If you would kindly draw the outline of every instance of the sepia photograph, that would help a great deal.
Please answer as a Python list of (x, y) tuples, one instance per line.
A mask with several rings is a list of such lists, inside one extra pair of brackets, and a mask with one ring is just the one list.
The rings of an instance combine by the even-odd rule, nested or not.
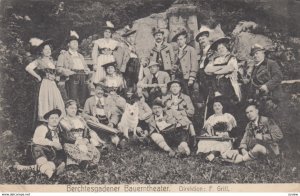
[(219, 192), (267, 190), (274, 191), (299, 192), (300, 126), (300, 0), (295, 0), (0, 0), (0, 192), (25, 191), (106, 192)]

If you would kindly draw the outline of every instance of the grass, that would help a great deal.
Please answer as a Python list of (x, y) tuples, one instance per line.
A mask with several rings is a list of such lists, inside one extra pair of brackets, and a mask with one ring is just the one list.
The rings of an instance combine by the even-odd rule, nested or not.
[(284, 139), (281, 144), (282, 154), (278, 157), (269, 157), (266, 159), (261, 159), (237, 165), (222, 162), (218, 159), (212, 163), (206, 162), (201, 156), (195, 155), (195, 149), (190, 157), (172, 158), (152, 143), (141, 143), (134, 141), (130, 141), (124, 149), (118, 150), (113, 145), (108, 145), (108, 154), (102, 153), (97, 169), (84, 172), (72, 170), (67, 170), (61, 175), (52, 179), (47, 179), (47, 177), (35, 171), (17, 171), (9, 167), (16, 161), (24, 162), (24, 151), (26, 144), (23, 136), (10, 135), (5, 137), (0, 136), (0, 142), (1, 146), (0, 155), (0, 184), (134, 184), (138, 183), (143, 184), (176, 184), (237, 183), (300, 183), (299, 172), (299, 126), (300, 96), (290, 100), (285, 108), (288, 112), (287, 115), (283, 115), (279, 123), (284, 133)]
[(134, 184), (138, 183), (143, 184), (172, 184), (181, 183), (179, 184), (199, 183), (203, 184), (208, 183), (288, 183), (299, 182), (298, 169), (298, 164), (299, 158), (292, 154), (292, 152), (284, 152), (282, 156), (274, 158), (270, 157), (268, 162), (266, 159), (258, 160), (239, 165), (227, 164), (217, 161), (212, 163), (206, 162), (201, 156), (193, 155), (188, 157), (174, 158), (169, 157), (168, 154), (161, 151), (153, 144), (147, 145), (134, 143), (130, 143), (123, 150), (118, 150), (112, 146), (109, 146), (109, 153), (102, 155), (97, 169), (83, 172), (72, 170), (66, 170), (62, 175), (49, 180), (47, 177), (35, 171), (17, 171), (9, 168), (15, 159), (22, 159), (22, 155), (15, 141), (11, 141), (10, 144), (6, 144), (2, 152), (0, 164), (1, 170), (0, 184)]

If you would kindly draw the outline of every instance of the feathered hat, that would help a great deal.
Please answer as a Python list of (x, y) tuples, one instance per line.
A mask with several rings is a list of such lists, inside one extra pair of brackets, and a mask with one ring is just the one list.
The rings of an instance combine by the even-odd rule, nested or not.
[(112, 22), (110, 21), (106, 21), (106, 26), (103, 26), (104, 30), (105, 29), (115, 30), (115, 28)]
[(31, 38), (29, 41), (29, 42), (31, 46), (31, 51), (32, 53), (36, 53), (42, 48), (46, 45), (51, 44), (52, 44), (53, 40), (52, 42), (52, 39), (48, 39), (44, 41), (44, 40), (37, 38)]
[(68, 42), (72, 41), (73, 40), (77, 40), (78, 41), (79, 40), (79, 36), (76, 31), (71, 30), (69, 35)]
[(125, 26), (124, 30), (125, 28), (125, 33), (121, 35), (123, 36), (121, 37), (127, 37), (137, 32), (135, 31), (137, 30), (132, 30), (129, 26), (128, 24), (127, 26)]

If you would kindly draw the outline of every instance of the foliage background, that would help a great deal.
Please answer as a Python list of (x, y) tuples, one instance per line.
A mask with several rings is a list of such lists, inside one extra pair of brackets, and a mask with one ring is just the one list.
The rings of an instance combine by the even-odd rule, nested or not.
[[(60, 0), (0, 0), (0, 108), (0, 133), (11, 129), (15, 139), (7, 146), (20, 151), (8, 151), (1, 156), (3, 166), (13, 159), (11, 157), (19, 157), (24, 143), (32, 136), (33, 131), (31, 127), (33, 106), (33, 94), (36, 84), (30, 75), (25, 72), (25, 67), (32, 59), (28, 42), (31, 37), (38, 37), (42, 39), (52, 38), (55, 42), (53, 55), (56, 60), (60, 50), (65, 48), (65, 38), (71, 29), (77, 31), (81, 40), (95, 34), (99, 36), (103, 26), (106, 20), (111, 20), (117, 28), (121, 28), (137, 19), (148, 16), (153, 13), (164, 12), (175, 0), (67, 0), (63, 2), (63, 7)], [(277, 45), (277, 54), (275, 58), (283, 68), (286, 79), (300, 79), (299, 72), (300, 24), (296, 18), (300, 18), (297, 7), (290, 1), (286, 4), (287, 12), (281, 13), (267, 1), (253, 0), (191, 0), (197, 7), (198, 23), (213, 26), (220, 23), (225, 34), (230, 34), (238, 22), (242, 20), (252, 20), (260, 25), (258, 32), (271, 38)], [(299, 85), (295, 84), (284, 87), (293, 101), (289, 106), (291, 117), (285, 128), (290, 129), (291, 141), (297, 139), (292, 134), (299, 133), (299, 124), (297, 117), (299, 113)], [(180, 169), (171, 167), (174, 171), (161, 182), (167, 182), (171, 179), (178, 183), (184, 183), (190, 181)], [(210, 174), (207, 183), (212, 178), (214, 182), (221, 182), (225, 175), (211, 170), (211, 166), (207, 166), (203, 172)], [(295, 170), (283, 174), (277, 178), (271, 176), (274, 182), (281, 182), (290, 175), (293, 179), (297, 179), (294, 174)], [(115, 183), (110, 177), (121, 183), (125, 182), (114, 174), (109, 174), (109, 181), (104, 177), (95, 181)], [(139, 182), (144, 183), (158, 183), (150, 174)], [(269, 178), (268, 173), (272, 168), (261, 170), (262, 182)], [(291, 48), (293, 59), (289, 60), (283, 55), (287, 48)], [(182, 175), (183, 182), (172, 178), (176, 173)], [(32, 177), (27, 183), (37, 182), (36, 177)], [(246, 183), (257, 178), (254, 173)], [(153, 155), (159, 157), (163, 164), (164, 160), (163, 155)], [(231, 168), (225, 172), (232, 173), (236, 168)], [(231, 179), (232, 183), (245, 181)], [(74, 178), (74, 183), (78, 183), (79, 178)], [(137, 154), (139, 160), (139, 150), (131, 155)], [(148, 150), (144, 157), (150, 157)], [(132, 173), (132, 181), (137, 180)], [(120, 162), (119, 167), (123, 159), (115, 158)], [(15, 182), (13, 178), (5, 181)], [(222, 176), (214, 179), (214, 175)], [(200, 183), (203, 178), (195, 181)], [(184, 161), (190, 162), (190, 158)], [(281, 169), (285, 167), (278, 165)], [(190, 178), (197, 178), (190, 175)]]

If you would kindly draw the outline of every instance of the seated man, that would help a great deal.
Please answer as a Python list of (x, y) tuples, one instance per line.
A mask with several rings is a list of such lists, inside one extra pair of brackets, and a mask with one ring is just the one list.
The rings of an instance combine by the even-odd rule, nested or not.
[(275, 122), (271, 119), (267, 117), (261, 116), (259, 114), (259, 110), (255, 103), (250, 103), (246, 109), (246, 116), (250, 121), (247, 125), (245, 131), (244, 136), (240, 144), (240, 150), (241, 154), (237, 154), (233, 160), (233, 162), (238, 163), (251, 160), (258, 158), (258, 156), (270, 154), (279, 155), (280, 151), (279, 150), (279, 146), (278, 141), (280, 141), (283, 137), (281, 130)]
[(143, 90), (143, 94), (145, 98), (148, 102), (152, 102), (155, 98), (160, 97), (162, 97), (162, 95), (166, 95), (167, 91), (167, 83), (170, 82), (170, 77), (168, 73), (164, 71), (160, 71), (160, 64), (156, 62), (150, 62), (148, 66), (147, 66), (149, 69), (151, 74), (145, 76), (142, 81), (138, 86), (142, 88)]
[[(117, 127), (118, 122), (119, 124), (121, 113), (120, 109), (117, 105), (125, 105), (126, 101), (124, 99), (124, 102), (120, 103), (122, 99), (117, 95), (112, 95), (104, 96), (104, 90), (102, 85), (98, 84), (95, 88), (95, 96), (90, 97), (86, 100), (82, 116), (86, 120), (90, 120), (94, 122), (103, 124), (113, 128)], [(117, 135), (113, 135), (111, 138), (113, 143), (117, 145), (119, 141), (119, 139)], [(113, 96), (117, 96), (119, 97), (118, 102), (118, 104), (116, 102), (116, 98), (111, 97)]]
[(189, 122), (188, 126), (186, 127), (189, 131), (189, 132), (192, 137), (192, 146), (196, 146), (196, 139), (195, 137), (196, 135), (194, 127), (190, 119), (194, 116), (194, 114), (195, 110), (192, 102), (190, 97), (189, 96), (182, 93), (182, 84), (179, 80), (176, 80), (169, 82), (167, 86), (170, 93), (167, 95), (162, 97), (162, 100), (165, 106), (166, 106), (166, 110), (172, 112), (176, 112), (178, 116), (182, 119), (183, 119), (187, 122)]
[(178, 151), (183, 154), (190, 155), (190, 150), (187, 143), (189, 139), (189, 135), (187, 130), (183, 128), (189, 124), (176, 113), (169, 111), (163, 112), (164, 105), (160, 99), (155, 99), (152, 106), (153, 116), (149, 122), (150, 136), (151, 138), (160, 148), (169, 153), (170, 156), (175, 156), (175, 153), (169, 145), (174, 145), (178, 146)]
[(19, 165), (17, 162), (14, 167), (18, 170), (39, 170), (43, 174), (47, 175), (50, 179), (55, 172), (58, 175), (62, 173), (65, 167), (66, 157), (64, 150), (62, 149), (61, 140), (61, 132), (58, 127), (60, 115), (61, 115), (61, 111), (59, 109), (55, 109), (50, 111), (44, 115), (44, 119), (47, 120), (47, 124), (42, 124), (37, 127), (33, 136), (32, 143), (30, 149), (31, 150), (30, 154), (37, 164), (33, 165)]

